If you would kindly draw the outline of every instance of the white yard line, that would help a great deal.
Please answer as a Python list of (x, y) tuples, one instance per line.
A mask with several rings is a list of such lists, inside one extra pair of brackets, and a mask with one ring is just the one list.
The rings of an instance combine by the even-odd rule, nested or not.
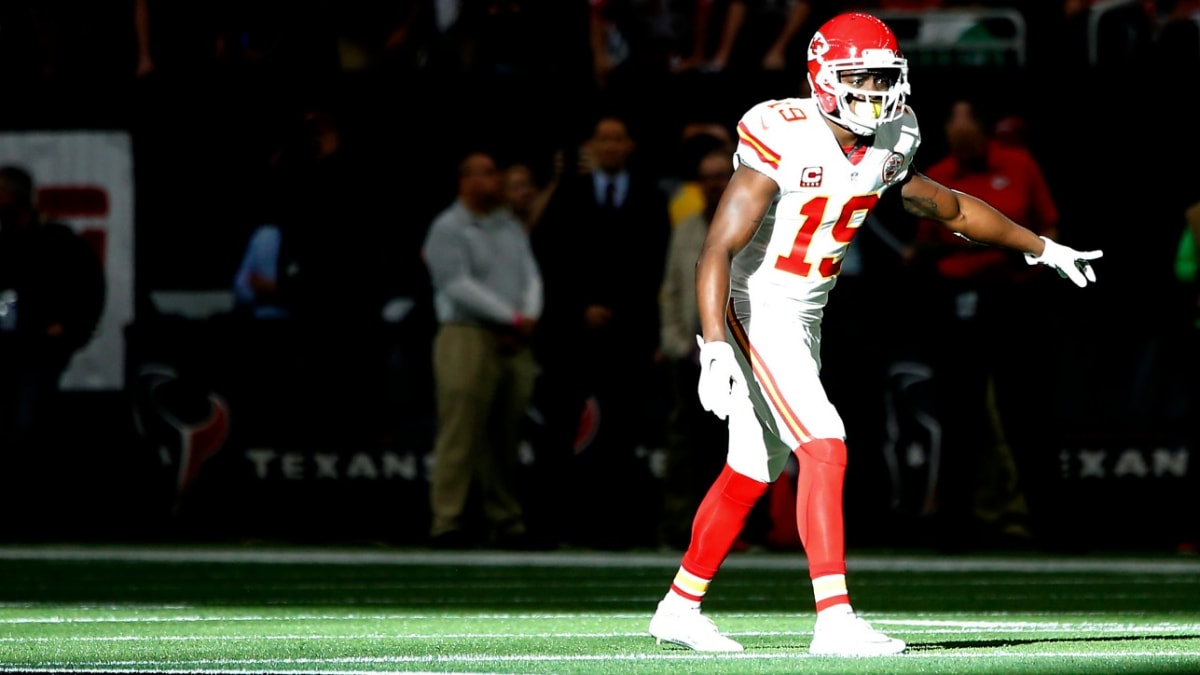
[[(435, 663), (439, 664), (528, 663), (645, 662), (680, 661), (719, 661), (723, 662), (786, 659), (790, 661), (810, 659), (824, 660), (828, 657), (810, 655), (799, 650), (757, 650), (752, 652), (705, 654), (687, 651), (640, 654), (553, 655), (531, 654), (502, 656), (483, 654), (370, 657), (253, 659), (196, 659), (172, 663), (140, 661), (111, 661), (95, 664), (100, 670), (89, 668), (87, 672), (139, 673), (144, 672), (185, 673), (191, 672), (208, 674), (249, 672), (235, 667), (275, 666), (268, 672), (278, 674), (315, 672), (308, 670), (278, 670), (276, 666), (374, 665)], [(885, 658), (899, 660), (928, 659), (957, 659), (977, 661), (982, 658), (1012, 657), (1029, 660), (1075, 659), (1104, 662), (1114, 658), (1196, 659), (1198, 652), (1180, 651), (1137, 650), (1094, 652), (1072, 651), (1032, 652), (1009, 652), (1002, 648), (981, 648), (960, 652), (913, 652)], [(70, 673), (74, 669), (28, 667), (19, 671), (33, 673)], [(364, 671), (334, 671), (323, 668), (317, 672), (326, 673)]]

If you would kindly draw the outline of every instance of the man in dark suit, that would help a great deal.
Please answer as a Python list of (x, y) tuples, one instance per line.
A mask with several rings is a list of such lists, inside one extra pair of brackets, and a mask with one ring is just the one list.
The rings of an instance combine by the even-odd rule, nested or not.
[[(48, 219), (36, 205), (36, 185), (29, 170), (19, 165), (0, 166), (0, 503), (0, 508), (16, 504), (37, 489), (37, 479), (60, 457), (53, 452), (54, 433), (70, 421), (62, 418), (61, 379), (75, 354), (92, 340), (102, 315), (107, 293), (102, 259), (92, 245), (67, 224)], [(29, 524), (15, 520), (2, 528), (9, 533)]]
[[(545, 421), (545, 449), (553, 468), (547, 480), (567, 484), (563, 498), (572, 503), (604, 504), (603, 508), (581, 509), (577, 518), (562, 515), (573, 512), (569, 504), (547, 503), (548, 510), (560, 517), (555, 526), (571, 529), (563, 535), (583, 540), (579, 542), (611, 549), (653, 542), (655, 516), (639, 501), (645, 493), (649, 504), (656, 504), (649, 484), (639, 491), (631, 482), (650, 478), (635, 449), (660, 442), (665, 418), (663, 403), (664, 388), (657, 366), (659, 319), (658, 296), (670, 233), (668, 199), (654, 176), (641, 172), (630, 162), (636, 145), (624, 118), (607, 114), (598, 120), (583, 147), (582, 171), (563, 176), (532, 238), (545, 282), (545, 308), (538, 336), (538, 355), (543, 369), (537, 406)], [(603, 514), (593, 522), (586, 514)], [(542, 494), (554, 494), (551, 485)]]

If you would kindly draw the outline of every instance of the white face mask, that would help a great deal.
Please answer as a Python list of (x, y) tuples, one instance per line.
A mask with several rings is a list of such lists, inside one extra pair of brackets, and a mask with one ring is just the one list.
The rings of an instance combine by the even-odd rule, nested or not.
[[(900, 118), (904, 112), (906, 95), (910, 93), (907, 77), (907, 61), (890, 50), (884, 49), (871, 50), (867, 49), (856, 58), (830, 59), (822, 62), (815, 78), (810, 76), (810, 85), (823, 113), (841, 125), (860, 135), (872, 135), (881, 125)], [(860, 88), (843, 81), (843, 75), (855, 71), (864, 71), (864, 79)], [(872, 71), (890, 83), (884, 90), (874, 87)]]

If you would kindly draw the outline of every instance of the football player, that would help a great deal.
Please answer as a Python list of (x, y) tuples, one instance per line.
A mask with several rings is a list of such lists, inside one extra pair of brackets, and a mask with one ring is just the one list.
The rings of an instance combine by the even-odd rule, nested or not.
[(703, 407), (729, 423), (729, 445), (725, 465), (698, 508), (689, 545), (676, 574), (648, 627), (653, 638), (700, 651), (741, 651), (741, 644), (723, 635), (699, 607), (753, 506), (794, 453), (799, 463), (796, 515), (814, 593), (816, 620), (809, 653), (838, 656), (880, 656), (904, 652), (906, 643), (878, 631), (854, 612), (847, 589), (842, 501), (847, 455), (844, 424), (819, 380), (821, 317), (850, 242), (885, 190), (899, 188), (904, 208), (916, 216), (932, 218), (968, 240), (1022, 251), (1028, 264), (1046, 264), (1082, 288), (1097, 279), (1091, 264), (1102, 251), (1076, 251), (1024, 228), (976, 197), (946, 188), (910, 168), (921, 139), (916, 115), (904, 102), (910, 91), (907, 63), (890, 28), (873, 15), (851, 12), (833, 17), (815, 32), (807, 51), (810, 97), (763, 101), (749, 109), (739, 121), (734, 174), (719, 204), (697, 264), (697, 297), (701, 321), (701, 372), (697, 391)]

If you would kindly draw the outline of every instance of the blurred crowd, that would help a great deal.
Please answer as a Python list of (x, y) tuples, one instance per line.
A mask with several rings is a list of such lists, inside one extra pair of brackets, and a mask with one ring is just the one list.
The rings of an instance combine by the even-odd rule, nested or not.
[[(521, 506), (470, 516), (466, 474), (432, 534), (441, 535), (489, 518), (507, 545), (672, 546), (686, 544), (686, 521), (723, 456), (723, 429), (694, 402), (694, 299), (687, 271), (728, 171), (737, 116), (755, 101), (806, 94), (803, 53), (814, 27), (845, 9), (878, 10), (901, 18), (962, 8), (985, 13), (951, 40), (986, 45), (1013, 37), (988, 11), (1016, 11), (1025, 30), (1020, 64), (1006, 57), (978, 66), (964, 47), (958, 60), (913, 60), (911, 103), (925, 122), (922, 171), (954, 156), (964, 132), (1008, 148), (1036, 179), (1038, 226), (1081, 248), (1104, 248), (1098, 293), (1064, 302), (1057, 287), (1018, 287), (1013, 293), (1041, 295), (1040, 333), (1029, 334), (1030, 317), (1012, 317), (979, 262), (955, 267), (951, 242), (929, 240), (903, 210), (883, 204), (847, 260), (827, 329), (839, 346), (825, 357), (831, 398), (846, 412), (852, 460), (846, 512), (853, 531), (865, 531), (867, 514), (902, 510), (919, 519), (940, 508), (922, 486), (932, 478), (896, 468), (929, 433), (888, 429), (896, 408), (931, 405), (935, 417), (959, 422), (938, 452), (992, 458), (955, 464), (941, 508), (957, 510), (956, 526), (1017, 538), (1030, 536), (1028, 489), (1015, 476), (1043, 471), (1046, 448), (1028, 448), (1051, 406), (1065, 426), (1138, 415), (1125, 393), (1097, 402), (1028, 393), (1038, 382), (1011, 383), (1011, 363), (963, 370), (971, 355), (954, 338), (1062, 341), (1086, 383), (1100, 377), (1090, 369), (1118, 349), (1136, 383), (1156, 345), (1175, 339), (1196, 310), (1194, 283), (1176, 278), (1174, 262), (1188, 207), (1200, 202), (1200, 179), (1176, 167), (1193, 142), (1180, 98), (1200, 60), (1199, 3), (1182, 0), (974, 2), (951, 0), (323, 0), (181, 3), (168, 0), (18, 0), (0, 5), (0, 79), (6, 93), (0, 129), (119, 128), (132, 132), (136, 159), (138, 319), (152, 318), (151, 289), (231, 287), (239, 321), (287, 323), (289, 333), (255, 338), (261, 355), (290, 340), (304, 343), (299, 362), (261, 370), (288, 387), (372, 391), (373, 403), (342, 395), (298, 411), (246, 396), (268, 418), (328, 415), (432, 450), (437, 433), (420, 422), (436, 416), (433, 346), (442, 320), (424, 246), (432, 222), (464, 192), (464, 158), (477, 156), (471, 174), (494, 173), (497, 196), (528, 235), (545, 300), (537, 322), (504, 335), (526, 341), (538, 370), (511, 460), (535, 466), (527, 485), (512, 477)], [(768, 499), (746, 533), (747, 545), (796, 546), (794, 534), (773, 526)], [(1072, 318), (1117, 315), (1138, 334), (1094, 324), (1095, 339), (1075, 348)], [(922, 404), (913, 397), (924, 368), (960, 376)], [(1140, 410), (1148, 426), (1175, 412)], [(1153, 309), (1146, 298), (1171, 298), (1171, 312)], [(441, 536), (442, 545), (469, 545), (475, 538)], [(1015, 411), (995, 396), (1025, 400)], [(337, 424), (314, 432), (336, 439)], [(967, 326), (978, 310), (990, 323)], [(1005, 431), (996, 415), (1017, 417)], [(974, 406), (968, 421), (953, 406)], [(962, 174), (943, 166), (947, 184)]]

